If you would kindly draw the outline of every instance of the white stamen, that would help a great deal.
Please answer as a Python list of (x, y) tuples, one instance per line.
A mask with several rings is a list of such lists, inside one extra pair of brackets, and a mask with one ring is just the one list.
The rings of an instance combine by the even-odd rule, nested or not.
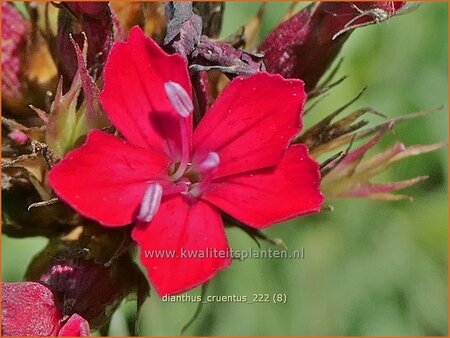
[(217, 167), (220, 163), (220, 158), (218, 153), (214, 152), (209, 152), (207, 155), (199, 165), (199, 170), (202, 171), (208, 171), (213, 169)]
[(187, 121), (183, 119), (179, 119), (180, 132), (181, 144), (181, 157), (177, 171), (172, 175), (172, 180), (175, 181), (181, 178), (184, 174), (188, 166), (189, 157), (190, 149), (188, 134), (188, 128), (186, 122)]
[(171, 81), (167, 81), (164, 85), (165, 91), (169, 101), (177, 113), (182, 119), (179, 120), (181, 144), (181, 156), (178, 168), (176, 172), (172, 176), (173, 181), (175, 181), (182, 177), (188, 166), (190, 148), (187, 122), (186, 118), (192, 114), (194, 107), (191, 98), (184, 88), (178, 83)]
[(189, 116), (193, 111), (194, 107), (191, 99), (189, 95), (183, 87), (178, 83), (171, 81), (169, 81), (164, 84), (164, 86), (167, 97), (171, 104), (179, 115), (185, 118)]
[(163, 193), (163, 189), (161, 185), (155, 182), (150, 183), (145, 192), (142, 200), (139, 212), (137, 216), (137, 219), (144, 222), (150, 222), (155, 215), (160, 205)]

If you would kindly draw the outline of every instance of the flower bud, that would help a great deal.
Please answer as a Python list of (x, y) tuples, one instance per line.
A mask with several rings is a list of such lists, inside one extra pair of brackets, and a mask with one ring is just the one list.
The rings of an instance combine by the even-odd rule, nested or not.
[(78, 17), (82, 15), (93, 16), (94, 16), (105, 10), (108, 6), (108, 2), (96, 2), (92, 1), (94, 2), (66, 2), (65, 5), (67, 8), (71, 10), (74, 15)]
[[(124, 234), (122, 230), (106, 232), (98, 230), (97, 226), (88, 227), (84, 226), (76, 228), (66, 236), (60, 239), (53, 239), (46, 248), (35, 257), (28, 268), (26, 275), (27, 280), (39, 281), (47, 286), (54, 294), (60, 310), (63, 316), (67, 317), (77, 314), (86, 319), (93, 330), (99, 329), (109, 322), (112, 315), (125, 297), (133, 292), (137, 292), (140, 305), (147, 295), (148, 291), (148, 284), (145, 277), (126, 251), (127, 245), (123, 243)], [(103, 254), (109, 253), (108, 261), (104, 262)], [(122, 241), (118, 243), (113, 239), (121, 235)], [(105, 236), (113, 240), (109, 242), (103, 240)]]
[[(83, 52), (79, 47), (75, 40), (70, 36), (71, 47), (75, 54), (75, 61), (76, 72), (69, 89), (64, 95), (63, 92), (63, 78), (61, 78), (56, 91), (55, 96), (50, 108), (50, 114), (46, 117), (46, 113), (35, 109), (39, 116), (45, 120), (47, 126), (46, 131), (46, 142), (57, 157), (61, 158), (70, 150), (75, 147), (80, 137), (84, 136), (90, 130), (94, 128), (102, 128), (107, 126), (109, 122), (103, 113), (99, 100), (99, 90), (96, 85), (94, 80), (90, 75), (87, 68), (88, 46), (85, 40), (84, 45)], [(80, 98), (81, 90), (83, 93), (83, 99), (80, 105)]]
[(314, 88), (321, 77), (326, 71), (338, 54), (341, 48), (353, 29), (384, 21), (395, 15), (405, 2), (321, 2), (312, 4), (282, 23), (271, 32), (258, 48), (265, 56), (264, 61), (268, 72), (280, 74), (287, 78), (298, 78), (304, 81), (308, 91)]
[(9, 133), (8, 136), (9, 138), (17, 144), (19, 145), (23, 145), (29, 142), (29, 139), (27, 135), (23, 132), (17, 129), (15, 129)]
[(48, 46), (37, 28), (37, 18), (32, 18), (32, 20), (25, 19), (14, 6), (14, 5), (8, 2), (1, 2), (2, 12), (1, 19), (2, 29), (1, 33), (2, 39), (2, 55), (1, 59), (2, 71), (2, 90), (3, 116), (16, 117), (23, 119), (36, 116), (28, 106), (32, 103), (42, 107), (45, 103), (47, 91), (54, 87), (54, 83), (56, 72), (56, 68), (52, 58), (49, 52)]
[(113, 31), (112, 16), (107, 2), (94, 2), (90, 3), (70, 2), (61, 4), (58, 20), (58, 32), (56, 38), (54, 49), (58, 64), (59, 72), (65, 79), (66, 87), (70, 84), (77, 71), (77, 58), (73, 48), (70, 36), (71, 36), (82, 49), (85, 42), (84, 34), (87, 38), (87, 42), (89, 45), (87, 56), (87, 68), (90, 69), (93, 67), (100, 73), (113, 42)]

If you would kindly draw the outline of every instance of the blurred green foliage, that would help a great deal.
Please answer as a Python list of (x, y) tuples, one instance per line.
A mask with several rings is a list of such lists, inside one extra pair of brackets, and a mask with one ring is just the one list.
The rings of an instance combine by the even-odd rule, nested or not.
[[(260, 303), (256, 304), (228, 303), (207, 303), (187, 334), (193, 335), (447, 335), (447, 249), (448, 197), (447, 193), (448, 167), (447, 148), (437, 152), (410, 159), (396, 165), (380, 177), (384, 181), (410, 178), (428, 173), (430, 180), (406, 191), (415, 197), (415, 202), (378, 202), (363, 200), (328, 201), (335, 210), (271, 227), (266, 233), (283, 239), (290, 250), (305, 248), (305, 258), (300, 260), (257, 260), (235, 261), (230, 268), (222, 272), (209, 284), (208, 295), (232, 295), (252, 297), (254, 293), (282, 293), (287, 295), (287, 304)], [(370, 86), (365, 94), (352, 108), (370, 106), (392, 117), (443, 105), (443, 111), (397, 126), (394, 134), (387, 136), (378, 149), (400, 140), (407, 145), (437, 142), (448, 139), (448, 68), (447, 3), (424, 3), (418, 10), (395, 18), (386, 23), (364, 28), (354, 32), (342, 51), (343, 63), (338, 75), (350, 76), (304, 120), (307, 126), (347, 102), (365, 86)], [(164, 303), (154, 293), (144, 306), (141, 321), (141, 335), (177, 335), (196, 309), (197, 303)], [(2, 275), (4, 281), (20, 281), (30, 259), (45, 243), (44, 239), (13, 240), (2, 237)], [(227, 3), (223, 36), (233, 32), (257, 11), (259, 3)], [(134, 302), (126, 302), (113, 318), (110, 335), (128, 335), (134, 312)], [(265, 14), (262, 32), (263, 36), (274, 27), (290, 3), (270, 3)], [(240, 230), (232, 229), (228, 231), (230, 246), (236, 249), (256, 248), (254, 242)], [(201, 292), (198, 288), (188, 293), (195, 296)]]

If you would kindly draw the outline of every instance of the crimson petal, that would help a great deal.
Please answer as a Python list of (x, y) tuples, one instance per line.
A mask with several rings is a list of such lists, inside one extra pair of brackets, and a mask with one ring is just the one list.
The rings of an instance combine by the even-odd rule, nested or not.
[(318, 211), (320, 210), (323, 197), (319, 190), (320, 178), (319, 165), (309, 157), (307, 148), (303, 145), (296, 145), (289, 148), (281, 162), (275, 167), (224, 178), (214, 183), (211, 189), (202, 196), (204, 200), (208, 201), (238, 220), (254, 228), (264, 228), (274, 223), (283, 221), (298, 216)]
[[(128, 42), (118, 42), (113, 46), (105, 67), (104, 77), (105, 85), (100, 97), (103, 106), (108, 117), (129, 142), (142, 147), (152, 148), (156, 151), (163, 150), (175, 160), (180, 157), (181, 141), (180, 136), (179, 117), (167, 98), (164, 88), (164, 84), (169, 81), (175, 82), (182, 86), (192, 99), (192, 92), (186, 62), (179, 54), (168, 55), (151, 39), (146, 37), (141, 29), (137, 26), (131, 29)], [(191, 125), (192, 115), (187, 122)]]
[(39, 283), (31, 282), (24, 282), (22, 283), (2, 283), (2, 336), (54, 336), (58, 333), (62, 316), (61, 312), (56, 308), (54, 296), (51, 291), (45, 286)]
[(56, 194), (82, 215), (95, 220), (106, 226), (117, 226), (129, 224), (133, 221), (149, 182), (165, 174), (169, 160), (162, 155), (153, 151), (135, 146), (110, 134), (95, 130), (90, 133), (84, 145), (68, 153), (49, 173), (49, 182)]
[(287, 80), (278, 75), (270, 75), (266, 73), (258, 73), (247, 78), (236, 78), (227, 86), (211, 108), (200, 122), (194, 133), (195, 160), (200, 161), (208, 152), (213, 151), (219, 154), (221, 163), (214, 177), (220, 177), (262, 168), (274, 165), (280, 161), (291, 140), (301, 130), (301, 115), (306, 97), (303, 82), (299, 80)]
[[(229, 255), (229, 249), (220, 215), (217, 211), (206, 203), (199, 201), (192, 204), (183, 197), (178, 195), (163, 202), (154, 219), (149, 224), (139, 224), (133, 230), (132, 234), (133, 238), (138, 244), (140, 248), (141, 263), (146, 267), (149, 278), (159, 295), (174, 294), (186, 291), (208, 281), (220, 270), (228, 266), (231, 262)], [(188, 257), (182, 255), (186, 254), (197, 255)]]
[(58, 336), (90, 336), (90, 330), (89, 323), (82, 317), (77, 314), (73, 314), (61, 328), (59, 332), (58, 331)]

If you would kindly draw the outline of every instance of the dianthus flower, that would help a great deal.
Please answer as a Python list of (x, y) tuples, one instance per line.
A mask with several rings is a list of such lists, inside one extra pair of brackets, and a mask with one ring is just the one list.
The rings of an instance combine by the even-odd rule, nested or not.
[[(179, 293), (204, 283), (231, 263), (229, 255), (199, 258), (198, 252), (210, 251), (221, 252), (229, 250), (220, 211), (251, 227), (260, 229), (291, 218), (320, 210), (323, 199), (319, 189), (320, 177), (319, 166), (309, 155), (305, 145), (289, 145), (302, 127), (301, 115), (306, 97), (303, 82), (295, 79), (287, 80), (278, 75), (260, 73), (244, 78), (238, 77), (228, 85), (194, 130), (192, 92), (186, 60), (178, 54), (167, 55), (152, 39), (146, 38), (140, 28), (136, 27), (131, 30), (128, 41), (115, 43), (108, 58), (104, 74), (104, 88), (100, 98), (106, 114), (124, 139), (96, 130), (91, 132), (83, 146), (70, 152), (50, 172), (49, 181), (57, 195), (81, 214), (111, 228), (136, 223), (131, 235), (141, 249), (141, 262), (146, 267), (150, 280), (160, 295)], [(197, 252), (197, 257), (183, 257), (182, 251)], [(176, 254), (170, 258), (168, 252)]]

